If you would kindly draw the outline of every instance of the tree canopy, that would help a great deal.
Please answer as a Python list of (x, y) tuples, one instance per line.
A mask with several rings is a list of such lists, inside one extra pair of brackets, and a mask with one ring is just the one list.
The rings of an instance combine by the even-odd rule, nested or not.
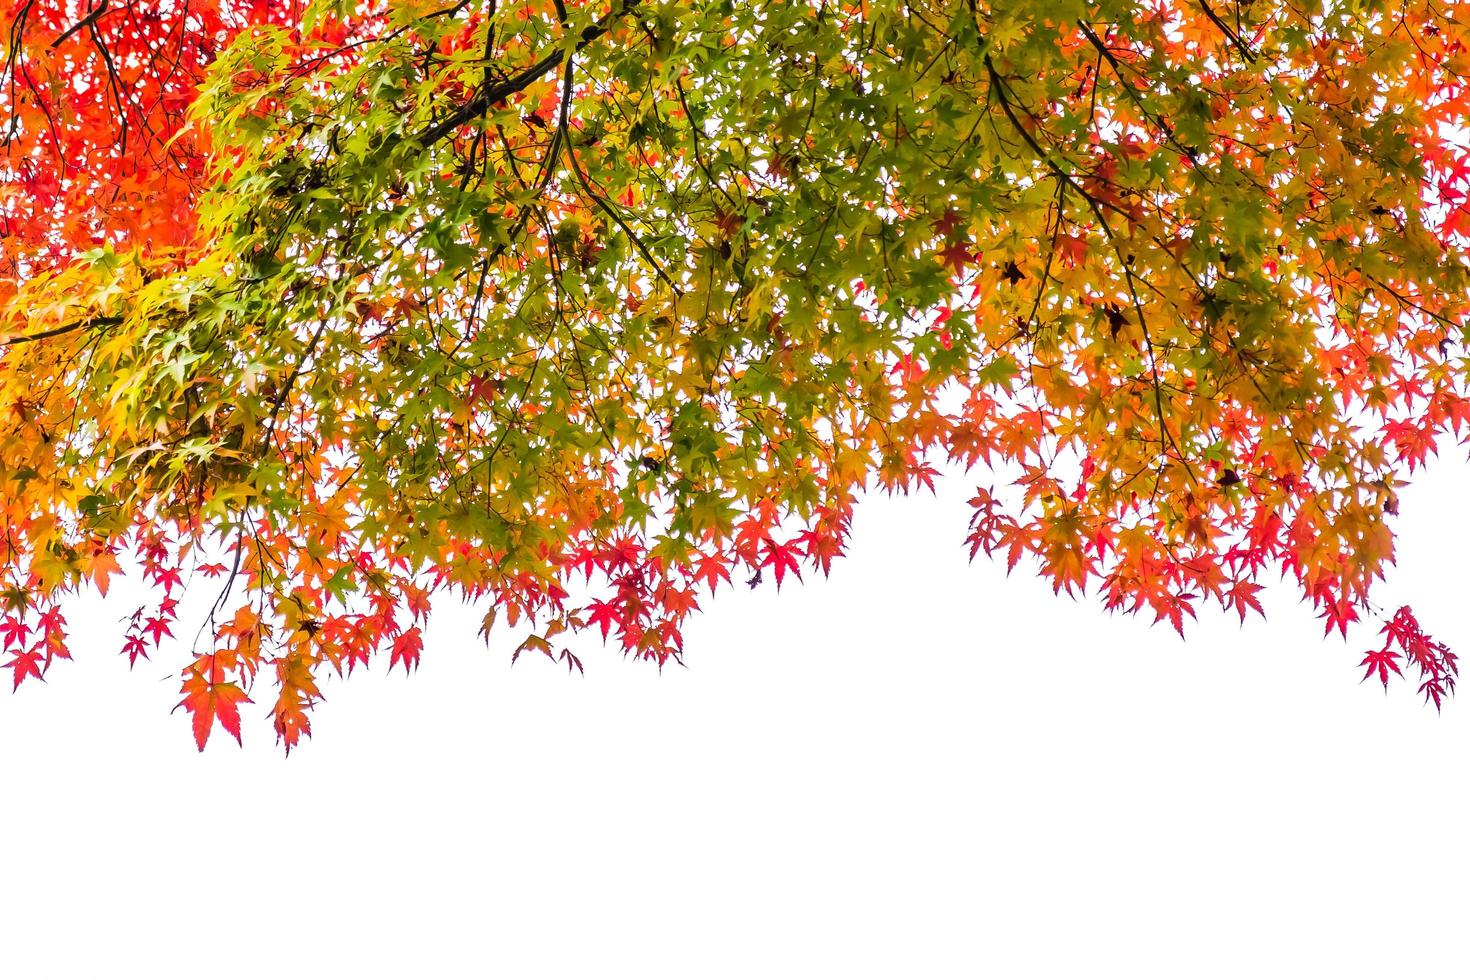
[(185, 589), (211, 590), (203, 638), (183, 629), (182, 695), (201, 749), (216, 722), (239, 739), (242, 702), (259, 702), (288, 751), (309, 729), (323, 671), (417, 665), (431, 601), (445, 594), (481, 601), (485, 622), (521, 630), (518, 648), (578, 667), (577, 631), (654, 662), (682, 656), (682, 623), (722, 583), (780, 584), (838, 559), (861, 491), (930, 488), (946, 464), (977, 471), (969, 549), (1035, 567), (1060, 590), (1183, 628), (1201, 602), (1248, 616), (1268, 575), (1286, 572), (1334, 631), (1379, 611), (1385, 639), (1360, 665), (1383, 682), (1409, 668), (1436, 707), (1454, 687), (1455, 658), (1404, 610), (1375, 611), (1369, 590), (1392, 560), (1396, 486), (1470, 420), (1465, 361), (1467, 312), (1466, 5), (1455, 0), (1047, 0), (794, 1), (6, 0), (7, 45), (0, 71), (0, 640), (15, 686), (67, 657), (66, 599), (127, 572), (149, 587), (121, 642), (130, 661), (170, 647)]

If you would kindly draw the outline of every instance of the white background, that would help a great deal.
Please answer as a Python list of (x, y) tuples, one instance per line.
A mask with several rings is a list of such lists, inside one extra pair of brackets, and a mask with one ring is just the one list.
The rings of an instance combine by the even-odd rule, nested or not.
[[(168, 663), (125, 668), (112, 611), (72, 608), (78, 661), (0, 701), (0, 976), (10, 978), (661, 977), (1463, 977), (1470, 974), (1466, 852), (1470, 703), (1462, 696), (1438, 716), (1401, 683), (1386, 695), (1354, 670), (1373, 628), (1330, 640), (1288, 587), (1276, 588), (1268, 622), (1206, 615), (1183, 642), (1165, 627), (1102, 612), (1097, 601), (1055, 598), (1040, 580), (983, 559), (968, 566), (962, 541), (972, 480), (950, 478), (937, 498), (871, 499), (860, 508), (850, 554), (825, 581), (722, 591), (687, 633), (688, 667), (656, 670), (584, 643), (585, 679), (540, 659), (509, 667), (506, 640), (486, 651), (471, 616), (440, 610), (417, 677), (370, 675), (327, 685), (314, 739), (283, 761), (260, 705), (248, 705), (244, 751), (217, 730), (206, 754), (196, 754)], [(1470, 659), (1465, 577), (1469, 472), (1459, 448), (1402, 495), (1400, 566), (1377, 598), (1387, 609), (1411, 599), (1426, 628)]]

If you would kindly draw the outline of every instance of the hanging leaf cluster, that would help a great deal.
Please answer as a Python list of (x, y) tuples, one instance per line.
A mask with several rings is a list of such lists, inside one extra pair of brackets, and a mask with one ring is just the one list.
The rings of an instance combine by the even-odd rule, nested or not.
[[(0, 653), (17, 686), (68, 657), (66, 601), (125, 574), (145, 587), (120, 641), (130, 662), (185, 647), (181, 694), (201, 749), (216, 722), (238, 740), (244, 711), (266, 714), (287, 751), (308, 733), (325, 672), (418, 666), (430, 604), (442, 596), (479, 602), (485, 629), (515, 629), (517, 649), (581, 669), (575, 633), (658, 664), (682, 656), (685, 620), (722, 584), (788, 584), (840, 557), (861, 492), (930, 489), (946, 465), (979, 475), (967, 546), (1181, 630), (1203, 603), (1258, 613), (1263, 582), (1284, 572), (1336, 631), (1372, 611), (1370, 589), (1391, 562), (1398, 486), (1470, 421), (1464, 344), (1470, 307), (1467, 6), (1457, 1), (809, 0), (794, 3), (723, 0), (366, 0), (5, 0), (0, 125)], [(1455, 657), (1401, 608), (1363, 665), (1384, 683), (1411, 668), (1436, 707), (1454, 689)], [(208, 595), (206, 628), (180, 620), (185, 593)]]

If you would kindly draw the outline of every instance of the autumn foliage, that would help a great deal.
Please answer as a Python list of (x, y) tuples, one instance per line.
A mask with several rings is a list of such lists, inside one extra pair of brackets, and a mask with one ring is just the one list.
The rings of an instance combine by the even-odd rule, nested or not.
[[(530, 652), (579, 668), (578, 631), (650, 662), (681, 657), (683, 622), (720, 585), (784, 583), (840, 557), (859, 492), (930, 487), (946, 464), (977, 473), (968, 549), (1036, 567), (1055, 587), (1183, 629), (1205, 602), (1248, 616), (1265, 581), (1284, 571), (1338, 632), (1374, 611), (1369, 592), (1392, 560), (1396, 486), (1470, 422), (1464, 342), (1470, 306), (1470, 167), (1463, 144), (1470, 22), (1462, 2), (1207, 0), (752, 2), (409, 0), (387, 4), (189, 0), (4, 0), (7, 36), (0, 75), (0, 646), (16, 687), (68, 657), (65, 600), (126, 575), (147, 587), (118, 644), (130, 661), (182, 650), (182, 699), (201, 749), (216, 724), (239, 740), (244, 708), (267, 714), (288, 751), (307, 733), (324, 672), (417, 666), (433, 599), (468, 597)], [(1436, 707), (1454, 689), (1455, 657), (1400, 608), (1360, 666), (1383, 683), (1408, 672)], [(207, 623), (181, 623), (181, 601), (207, 592)]]

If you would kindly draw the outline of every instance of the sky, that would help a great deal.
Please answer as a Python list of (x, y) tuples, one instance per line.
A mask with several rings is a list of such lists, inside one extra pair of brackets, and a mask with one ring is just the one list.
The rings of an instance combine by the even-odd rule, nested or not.
[[(654, 668), (583, 641), (584, 677), (539, 658), (510, 665), (508, 636), (484, 646), (472, 611), (436, 610), (419, 673), (329, 681), (311, 740), (283, 760), (261, 705), (247, 705), (244, 749), (220, 733), (198, 754), (168, 664), (125, 665), (115, 609), (86, 601), (69, 609), (77, 661), (0, 700), (0, 976), (22, 978), (629, 977), (1465, 977), (1470, 703), (1452, 699), (1439, 716), (1405, 682), (1385, 692), (1355, 669), (1377, 626), (1330, 638), (1288, 586), (1270, 589), (1267, 621), (1205, 613), (1186, 636), (1062, 596), (1026, 571), (967, 556), (963, 541), (975, 476), (945, 479), (937, 496), (870, 498), (859, 507), (849, 554), (825, 580), (722, 590), (689, 627), (685, 667)], [(1399, 565), (1376, 597), (1387, 611), (1411, 601), (1427, 631), (1470, 656), (1462, 556), (1470, 542), (1462, 507), (1470, 471), (1457, 447), (1401, 494)]]

